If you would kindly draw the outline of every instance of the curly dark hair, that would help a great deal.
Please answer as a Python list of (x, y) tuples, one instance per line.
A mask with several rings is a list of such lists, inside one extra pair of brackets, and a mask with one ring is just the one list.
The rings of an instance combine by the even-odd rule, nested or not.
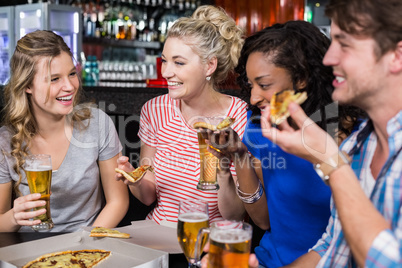
[[(322, 62), (325, 54), (330, 44), (330, 40), (313, 24), (303, 21), (289, 21), (282, 24), (276, 24), (266, 28), (252, 35), (246, 39), (241, 52), (238, 65), (235, 70), (238, 75), (237, 82), (241, 88), (242, 92), (242, 97), (249, 103), (251, 95), (251, 89), (249, 85), (246, 70), (246, 65), (249, 55), (255, 52), (259, 52), (269, 56), (270, 61), (277, 67), (285, 69), (289, 74), (292, 80), (293, 85), (305, 83), (305, 87), (297, 89), (299, 91), (307, 91), (308, 98), (301, 106), (308, 116), (311, 116), (319, 111), (319, 120), (315, 120), (318, 125), (323, 129), (328, 131), (328, 125), (343, 122), (337, 127), (340, 131), (347, 135), (351, 132), (350, 125), (354, 125), (357, 118), (361, 118), (362, 114), (357, 108), (342, 106), (339, 107), (339, 116), (327, 112), (329, 105), (333, 102), (331, 96), (334, 89), (332, 83), (334, 77), (331, 67), (324, 66)], [(253, 117), (260, 115), (260, 109), (250, 104), (249, 108), (252, 112)], [(345, 120), (350, 122), (347, 124), (342, 124)]]

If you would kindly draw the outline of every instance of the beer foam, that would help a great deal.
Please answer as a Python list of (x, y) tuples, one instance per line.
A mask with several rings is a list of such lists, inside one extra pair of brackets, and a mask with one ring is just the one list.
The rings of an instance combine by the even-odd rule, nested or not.
[(206, 213), (196, 212), (191, 212), (187, 213), (184, 213), (179, 215), (178, 220), (182, 221), (183, 222), (202, 222), (208, 220), (208, 215), (204, 214)]
[(210, 239), (220, 243), (240, 243), (251, 239), (251, 234), (244, 230), (240, 229), (235, 229), (229, 230), (225, 229), (227, 230), (214, 230), (214, 231), (210, 233)]
[(40, 172), (41, 171), (47, 171), (52, 170), (52, 167), (50, 166), (46, 166), (42, 165), (36, 166), (37, 165), (33, 166), (29, 166), (25, 167), (25, 170), (28, 171)]

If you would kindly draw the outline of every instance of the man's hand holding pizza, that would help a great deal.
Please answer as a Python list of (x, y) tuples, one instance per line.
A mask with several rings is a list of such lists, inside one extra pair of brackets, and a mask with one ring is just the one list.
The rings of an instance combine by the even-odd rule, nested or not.
[(290, 116), (297, 127), (297, 129), (295, 129), (288, 124), (287, 120), (285, 120), (278, 125), (272, 124), (271, 117), (271, 113), (270, 109), (266, 109), (263, 113), (261, 119), (262, 135), (277, 144), (285, 151), (305, 159), (313, 163), (323, 162), (338, 152), (338, 146), (334, 139), (326, 132), (322, 129), (308, 117), (300, 106), (300, 105), (294, 102), (289, 102), (287, 109)]

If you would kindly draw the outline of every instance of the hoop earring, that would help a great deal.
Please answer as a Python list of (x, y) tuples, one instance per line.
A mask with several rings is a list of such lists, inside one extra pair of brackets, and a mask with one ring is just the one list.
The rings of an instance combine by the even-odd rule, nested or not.
[(210, 81), (211, 77), (212, 76), (207, 76), (206, 79), (208, 81)]

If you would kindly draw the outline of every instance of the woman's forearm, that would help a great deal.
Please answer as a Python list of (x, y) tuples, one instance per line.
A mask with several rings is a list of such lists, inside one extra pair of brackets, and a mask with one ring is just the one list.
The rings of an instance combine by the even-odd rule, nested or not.
[(218, 204), (219, 210), (223, 218), (231, 220), (243, 220), (245, 215), (245, 209), (243, 204), (237, 196), (235, 192), (235, 184), (230, 171), (225, 172), (221, 172), (218, 176), (218, 182), (220, 186), (218, 193)]
[(148, 206), (155, 202), (156, 198), (156, 187), (154, 182), (154, 178), (150, 177), (151, 176), (155, 177), (154, 176), (154, 174), (148, 173), (149, 174), (145, 174), (143, 178), (137, 183), (128, 186), (131, 192), (139, 201)]
[[(258, 192), (259, 187), (263, 187), (262, 177), (260, 181), (260, 179), (256, 172), (256, 168), (260, 167), (258, 160), (251, 156), (250, 157), (248, 152), (242, 155), (235, 155), (234, 160), (238, 182), (238, 187), (241, 192), (249, 194), (253, 194)], [(244, 206), (248, 214), (252, 219), (254, 223), (262, 229), (265, 230), (269, 229), (270, 226), (269, 221), (269, 216), (267, 204), (265, 191), (263, 191), (259, 199), (253, 203), (244, 203)]]
[(108, 202), (102, 210), (96, 219), (93, 225), (93, 226), (97, 226), (109, 228), (113, 228), (117, 226), (124, 217), (126, 214), (128, 210), (129, 204), (128, 202), (122, 202), (117, 201), (113, 202)]

